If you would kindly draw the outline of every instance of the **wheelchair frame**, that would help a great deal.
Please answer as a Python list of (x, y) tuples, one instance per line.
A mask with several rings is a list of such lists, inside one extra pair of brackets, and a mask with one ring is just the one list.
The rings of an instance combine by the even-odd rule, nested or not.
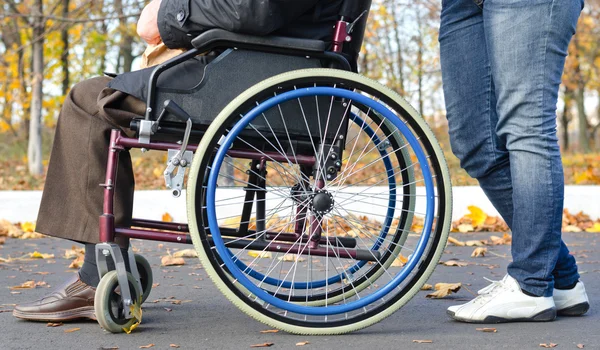
[[(108, 273), (107, 259), (112, 258), (115, 263), (124, 317), (131, 320), (135, 301), (132, 296), (131, 281), (125, 268), (124, 259), (129, 259), (131, 270), (138, 296), (142, 286), (135, 258), (131, 250), (128, 257), (123, 257), (115, 240), (119, 237), (188, 244), (194, 244), (188, 223), (177, 223), (132, 218), (131, 227), (116, 227), (113, 202), (119, 152), (133, 148), (148, 150), (169, 151), (170, 165), (180, 166), (177, 174), (182, 182), (186, 167), (192, 163), (190, 154), (196, 152), (200, 145), (188, 143), (192, 128), (191, 117), (175, 104), (168, 102), (158, 119), (154, 122), (154, 111), (156, 96), (156, 84), (161, 73), (201, 53), (220, 48), (237, 48), (325, 60), (333, 67), (347, 71), (355, 71), (355, 66), (346, 58), (345, 43), (352, 42), (351, 30), (360, 20), (364, 30), (365, 12), (354, 17), (354, 22), (350, 23), (342, 15), (333, 28), (332, 50), (328, 51), (321, 50), (323, 42), (280, 38), (271, 39), (246, 35), (234, 34), (218, 29), (209, 30), (192, 41), (195, 48), (155, 67), (149, 79), (145, 119), (132, 121), (132, 129), (138, 132), (139, 138), (128, 137), (117, 128), (111, 132), (104, 186), (103, 212), (100, 217), (99, 236), (100, 243), (96, 245), (96, 256), (99, 273), (101, 278)], [(240, 221), (240, 229), (219, 228), (223, 235), (231, 238), (222, 238), (220, 232), (214, 241), (209, 235), (208, 242), (216, 244), (218, 251), (225, 242), (229, 248), (302, 255), (306, 247), (310, 255), (325, 257), (333, 256), (363, 262), (356, 270), (368, 263), (381, 263), (380, 259), (389, 259), (389, 253), (381, 254), (378, 248), (362, 249), (357, 238), (323, 235), (322, 227), (314, 208), (297, 206), (294, 217), (293, 233), (270, 232), (265, 229), (266, 161), (289, 162), (289, 158), (281, 153), (264, 150), (260, 152), (247, 149), (226, 149), (226, 154), (233, 158), (250, 160), (251, 164)], [(183, 142), (179, 143), (166, 141), (150, 141), (150, 136), (154, 134), (159, 121), (167, 113), (187, 123), (185, 128), (169, 128), (168, 134), (184, 132)], [(313, 155), (294, 155), (294, 164), (309, 169), (320, 162), (318, 153)], [(439, 227), (434, 228), (439, 235), (434, 242), (445, 237), (449, 223), (444, 219)], [(256, 200), (256, 230), (249, 230), (250, 215)], [(315, 175), (315, 194), (325, 187), (324, 177)], [(326, 146), (344, 151), (341, 138)], [(438, 259), (441, 252), (437, 246), (427, 260)], [(361, 8), (360, 1), (348, 1), (354, 11)], [(402, 210), (412, 218), (414, 208), (404, 206)], [(422, 233), (428, 236), (433, 227), (427, 222)], [(442, 194), (441, 210), (447, 214), (445, 207), (446, 200)], [(180, 194), (181, 187), (171, 189), (176, 197)], [(408, 263), (413, 268), (419, 260), (412, 259)], [(427, 207), (427, 215), (432, 218), (433, 209)], [(344, 271), (339, 278), (352, 279)], [(395, 303), (396, 306), (405, 299), (402, 293), (401, 300)], [(406, 274), (393, 279), (401, 281)], [(360, 43), (364, 33), (359, 31)], [(422, 251), (426, 247), (420, 244), (418, 248)], [(382, 274), (374, 272), (376, 279)], [(428, 192), (431, 197), (433, 192), (428, 187)], [(443, 174), (444, 169), (435, 169)], [(165, 179), (170, 175), (165, 170)], [(372, 277), (366, 276), (370, 283)], [(435, 149), (428, 152), (438, 153)], [(369, 296), (372, 300), (378, 296)], [(410, 281), (413, 286), (417, 281)], [(400, 252), (394, 247), (394, 252)]]

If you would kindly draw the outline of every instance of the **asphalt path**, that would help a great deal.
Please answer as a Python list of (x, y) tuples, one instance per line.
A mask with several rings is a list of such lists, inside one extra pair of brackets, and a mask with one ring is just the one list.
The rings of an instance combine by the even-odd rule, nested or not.
[[(483, 277), (495, 280), (501, 279), (510, 260), (509, 247), (505, 245), (488, 247), (487, 257), (471, 258), (472, 247), (448, 246), (442, 260), (457, 259), (469, 264), (463, 267), (439, 265), (428, 283), (449, 282), (461, 282), (465, 286), (457, 293), (444, 299), (427, 299), (425, 291), (419, 293), (404, 307), (385, 320), (364, 330), (341, 336), (298, 336), (283, 332), (260, 333), (270, 328), (242, 313), (216, 289), (196, 259), (186, 259), (186, 264), (178, 267), (160, 267), (160, 257), (166, 255), (166, 251), (189, 248), (183, 245), (138, 241), (133, 243), (151, 263), (157, 285), (144, 305), (143, 324), (131, 334), (111, 334), (103, 331), (96, 322), (70, 322), (58, 327), (47, 327), (46, 323), (21, 321), (13, 317), (11, 311), (14, 305), (42, 297), (77, 270), (67, 268), (71, 261), (63, 258), (64, 253), (72, 244), (66, 241), (48, 238), (33, 240), (7, 239), (5, 244), (0, 246), (0, 258), (18, 257), (34, 251), (55, 254), (55, 259), (21, 260), (0, 264), (0, 349), (100, 349), (104, 348), (137, 349), (141, 346), (155, 344), (151, 349), (173, 349), (171, 343), (183, 349), (247, 349), (254, 344), (273, 343), (271, 348), (290, 349), (541, 349), (540, 344), (557, 344), (556, 349), (577, 349), (580, 343), (587, 349), (600, 349), (600, 251), (597, 245), (600, 235), (589, 233), (567, 233), (564, 237), (578, 263), (592, 306), (587, 316), (572, 318), (560, 318), (550, 323), (515, 323), (484, 326), (455, 322), (446, 315), (446, 307), (469, 300), (477, 290), (489, 284)], [(49, 286), (14, 291), (9, 288), (30, 280), (43, 281)], [(487, 239), (491, 233), (453, 234), (459, 240)], [(475, 329), (492, 326), (497, 332), (488, 334)], [(414, 340), (430, 340), (432, 343), (415, 343)], [(295, 344), (306, 341), (310, 343), (300, 347)], [(80, 329), (70, 333), (64, 332), (74, 328)]]

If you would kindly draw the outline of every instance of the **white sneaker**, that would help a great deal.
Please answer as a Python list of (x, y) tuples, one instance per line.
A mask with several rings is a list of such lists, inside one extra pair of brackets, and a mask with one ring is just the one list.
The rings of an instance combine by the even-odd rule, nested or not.
[(586, 313), (589, 309), (589, 300), (587, 296), (583, 282), (579, 281), (574, 288), (567, 290), (554, 289), (553, 294), (554, 301), (556, 305), (558, 315), (565, 316), (580, 316)]
[(501, 281), (494, 281), (488, 280), (493, 284), (477, 292), (479, 296), (465, 304), (448, 307), (447, 312), (450, 316), (459, 321), (474, 323), (495, 323), (521, 321), (551, 321), (555, 319), (557, 314), (555, 304), (552, 297), (535, 297), (527, 295), (523, 293), (517, 281), (507, 274)]

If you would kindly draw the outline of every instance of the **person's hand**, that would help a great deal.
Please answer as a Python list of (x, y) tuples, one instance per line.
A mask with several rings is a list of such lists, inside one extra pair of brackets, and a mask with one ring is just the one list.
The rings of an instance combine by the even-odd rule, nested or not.
[(160, 35), (158, 27), (158, 20), (157, 20), (159, 8), (160, 8), (161, 0), (152, 0), (149, 4), (145, 6), (138, 21), (137, 26), (137, 33), (143, 40), (149, 44), (159, 44), (161, 41)]

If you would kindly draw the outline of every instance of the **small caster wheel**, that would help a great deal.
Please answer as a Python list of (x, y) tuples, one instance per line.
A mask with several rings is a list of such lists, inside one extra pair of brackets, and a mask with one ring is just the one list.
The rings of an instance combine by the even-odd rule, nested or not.
[[(134, 318), (126, 319), (119, 290), (119, 286), (117, 272), (113, 270), (103, 276), (96, 290), (94, 304), (95, 314), (98, 322), (102, 328), (112, 333), (117, 333), (124, 332), (124, 328), (129, 329), (137, 320)], [(139, 300), (141, 293), (135, 279), (131, 273), (127, 273), (132, 300)]]
[(153, 275), (151, 267), (149, 262), (143, 256), (138, 254), (134, 254), (137, 269), (140, 276), (140, 280), (142, 291), (142, 304), (146, 301), (151, 291), (153, 282)]

